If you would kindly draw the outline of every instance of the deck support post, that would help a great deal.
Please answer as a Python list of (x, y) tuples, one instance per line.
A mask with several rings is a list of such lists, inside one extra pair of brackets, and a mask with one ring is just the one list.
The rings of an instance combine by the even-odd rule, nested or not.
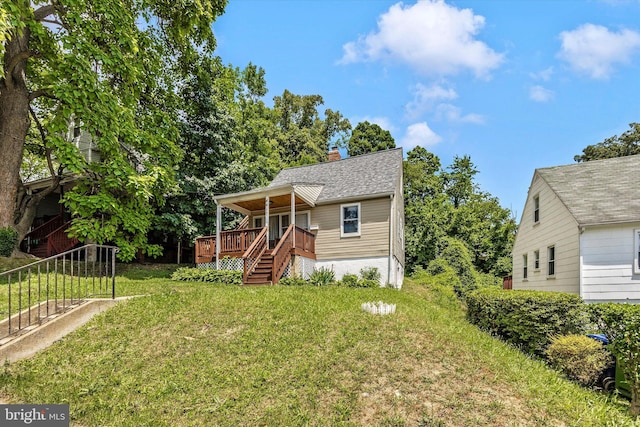
[(219, 270), (219, 262), (220, 242), (220, 234), (222, 219), (222, 213), (221, 215), (222, 206), (216, 202), (216, 239), (215, 252), (216, 266), (216, 270)]
[(269, 240), (270, 236), (269, 231), (269, 226), (270, 222), (269, 215), (270, 200), (269, 196), (265, 196), (265, 225), (267, 229), (267, 250), (269, 250), (270, 249), (269, 244)]
[(296, 243), (295, 222), (296, 215), (295, 208), (295, 191), (292, 187), (291, 194), (291, 213), (290, 217), (291, 219), (291, 223), (295, 225), (294, 226), (293, 240), (292, 240), (294, 250), (296, 247)]

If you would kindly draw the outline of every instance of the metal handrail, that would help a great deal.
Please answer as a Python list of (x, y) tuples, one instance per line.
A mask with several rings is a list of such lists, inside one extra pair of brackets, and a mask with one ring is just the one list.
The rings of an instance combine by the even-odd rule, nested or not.
[(115, 256), (119, 249), (113, 246), (92, 244), (64, 252), (55, 256), (49, 257), (24, 266), (0, 273), (0, 283), (6, 280), (8, 297), (7, 306), (0, 306), (0, 314), (7, 316), (5, 320), (0, 322), (0, 338), (16, 334), (32, 325), (39, 324), (51, 317), (65, 312), (92, 297), (107, 296), (115, 299)]

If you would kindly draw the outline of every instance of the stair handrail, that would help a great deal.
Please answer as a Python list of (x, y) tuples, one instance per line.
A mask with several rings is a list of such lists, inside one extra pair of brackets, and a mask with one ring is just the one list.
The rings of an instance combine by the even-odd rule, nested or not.
[(243, 282), (246, 282), (248, 278), (255, 270), (262, 256), (267, 251), (267, 227), (263, 227), (261, 231), (256, 238), (245, 252), (242, 257), (244, 260), (244, 265)]
[(291, 252), (294, 248), (293, 243), (293, 239), (295, 227), (295, 224), (290, 224), (278, 243), (272, 252), (273, 259), (272, 270), (272, 279), (273, 283), (277, 283), (282, 276), (291, 258)]
[(216, 254), (216, 236), (200, 236), (195, 239), (195, 247), (196, 263), (207, 262), (213, 262)]
[(48, 221), (35, 228), (28, 233), (25, 237), (25, 239), (29, 238), (34, 239), (41, 239), (46, 237), (61, 226), (64, 222), (63, 219), (63, 215), (59, 214)]
[(248, 227), (249, 223), (249, 217), (247, 214), (235, 228), (236, 230), (250, 228)]
[(71, 249), (79, 243), (78, 239), (74, 237), (69, 237), (66, 232), (70, 225), (72, 221), (68, 221), (58, 228), (52, 232), (47, 236), (47, 257), (52, 256), (56, 254), (64, 252)]

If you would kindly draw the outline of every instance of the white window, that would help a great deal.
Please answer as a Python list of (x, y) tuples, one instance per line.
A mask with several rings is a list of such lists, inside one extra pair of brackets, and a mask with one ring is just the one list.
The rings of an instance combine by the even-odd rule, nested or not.
[(254, 228), (261, 228), (263, 227), (263, 223), (264, 217), (255, 217), (254, 220)]
[(523, 279), (527, 279), (528, 275), (528, 256), (529, 255), (525, 254), (523, 256)]
[(340, 217), (341, 237), (361, 236), (361, 208), (360, 203), (355, 203), (353, 204), (344, 204), (340, 206), (341, 218)]
[(534, 252), (534, 270), (536, 271), (540, 269), (540, 252), (541, 251), (537, 250), (535, 251)]
[(551, 246), (547, 248), (548, 252), (548, 270), (547, 275), (550, 276), (554, 276), (555, 274), (555, 246)]
[(297, 227), (303, 228), (308, 230), (310, 228), (309, 226), (310, 222), (309, 217), (309, 211), (304, 211), (306, 212), (299, 212), (301, 213), (296, 212), (295, 219), (295, 223)]
[(635, 229), (634, 232), (634, 256), (633, 273), (636, 274), (640, 274), (640, 229)]
[(534, 202), (534, 219), (533, 217), (534, 223), (538, 223), (540, 219), (540, 200), (538, 195), (536, 195), (533, 200)]

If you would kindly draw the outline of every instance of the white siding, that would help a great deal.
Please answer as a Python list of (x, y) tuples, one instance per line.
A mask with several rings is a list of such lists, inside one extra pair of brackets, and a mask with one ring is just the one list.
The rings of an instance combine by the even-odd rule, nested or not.
[[(579, 231), (576, 221), (561, 201), (544, 180), (536, 174), (531, 184), (514, 245), (513, 254), (513, 289), (523, 289), (579, 293)], [(547, 273), (548, 263), (548, 246), (555, 246), (555, 275), (550, 278)], [(539, 197), (539, 223), (534, 222), (534, 197)], [(528, 279), (523, 279), (523, 260), (526, 253), (528, 261)], [(540, 268), (536, 270), (533, 265), (535, 250), (540, 252)]]
[(633, 266), (635, 251), (634, 230), (640, 228), (640, 223), (627, 225), (588, 227), (581, 236), (582, 294), (583, 299), (590, 302), (603, 301), (625, 301), (636, 302), (640, 301), (640, 276), (633, 273)]

